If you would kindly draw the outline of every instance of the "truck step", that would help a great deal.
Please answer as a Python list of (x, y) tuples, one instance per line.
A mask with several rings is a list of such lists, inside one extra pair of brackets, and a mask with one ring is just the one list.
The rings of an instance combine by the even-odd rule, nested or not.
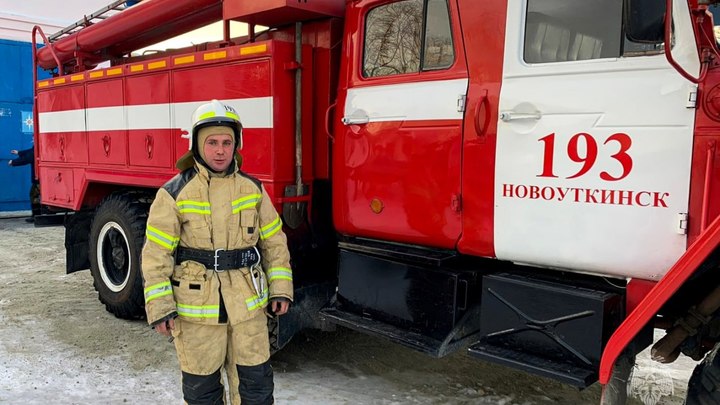
[(462, 341), (447, 343), (419, 333), (414, 332), (378, 321), (360, 316), (332, 307), (325, 307), (320, 312), (320, 316), (326, 318), (327, 321), (367, 334), (384, 338), (407, 347), (438, 358), (458, 349), (468, 342)]
[(553, 362), (546, 359), (528, 353), (520, 352), (514, 350), (485, 343), (481, 341), (471, 345), (468, 349), (468, 354), (487, 361), (532, 373), (541, 376), (550, 378), (580, 388), (586, 388), (598, 380), (598, 374), (596, 370), (588, 369), (569, 364)]
[(354, 238), (349, 241), (342, 241), (338, 243), (339, 247), (345, 250), (383, 257), (391, 257), (402, 261), (419, 265), (439, 267), (458, 256), (457, 252), (449, 250), (437, 249), (433, 249), (410, 245), (384, 242), (359, 238)]

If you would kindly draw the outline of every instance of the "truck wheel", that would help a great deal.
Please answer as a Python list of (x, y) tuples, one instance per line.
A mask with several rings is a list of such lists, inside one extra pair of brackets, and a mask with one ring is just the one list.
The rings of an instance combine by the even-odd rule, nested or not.
[(685, 405), (709, 405), (720, 404), (720, 356), (717, 354), (720, 348), (720, 344), (717, 344), (701, 363), (696, 366), (690, 379), (688, 385), (688, 390)]
[(91, 272), (94, 280), (94, 286), (99, 295), (99, 299), (111, 313), (120, 318), (127, 319), (136, 319), (144, 316), (144, 299), (140, 263), (140, 255), (143, 243), (148, 209), (148, 205), (135, 201), (125, 194), (112, 194), (101, 203), (97, 210), (92, 223), (89, 243), (90, 247), (89, 255)]

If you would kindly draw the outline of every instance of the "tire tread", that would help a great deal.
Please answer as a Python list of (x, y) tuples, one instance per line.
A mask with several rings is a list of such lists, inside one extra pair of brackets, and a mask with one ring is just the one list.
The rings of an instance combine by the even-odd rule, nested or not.
[[(145, 194), (137, 192), (117, 192), (109, 195), (101, 202), (96, 211), (91, 228), (90, 251), (91, 272), (93, 276), (93, 285), (98, 294), (99, 300), (104, 304), (107, 311), (122, 319), (141, 319), (145, 317), (142, 277), (140, 269), (140, 253), (144, 240), (149, 203)], [(127, 237), (129, 242), (137, 253), (137, 257), (133, 257), (137, 267), (133, 280), (129, 280), (126, 288), (131, 288), (128, 294), (122, 294), (127, 298), (119, 301), (110, 297), (115, 293), (108, 292), (101, 279), (94, 254), (97, 246), (96, 233), (100, 224), (95, 223), (98, 219), (102, 220), (106, 216), (112, 216), (116, 222), (126, 222), (120, 226), (128, 225), (126, 232), (130, 233)], [(133, 278), (133, 269), (129, 269)]]

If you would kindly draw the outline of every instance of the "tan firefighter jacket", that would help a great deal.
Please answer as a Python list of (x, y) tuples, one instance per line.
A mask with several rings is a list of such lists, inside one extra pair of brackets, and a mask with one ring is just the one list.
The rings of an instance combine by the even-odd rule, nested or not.
[[(226, 175), (211, 175), (205, 167), (196, 163), (192, 168), (183, 171), (159, 189), (149, 212), (145, 243), (142, 253), (142, 269), (144, 281), (144, 293), (148, 322), (153, 325), (175, 314), (191, 322), (214, 324), (226, 322), (234, 324), (262, 314), (270, 299), (279, 298), (293, 299), (293, 288), (290, 258), (281, 221), (265, 189), (259, 181), (237, 170), (232, 170)], [(253, 285), (253, 272), (248, 268), (218, 272), (206, 269), (204, 265), (190, 260), (175, 265), (174, 252), (178, 246), (211, 251), (218, 249), (232, 250), (256, 246), (261, 254), (261, 271), (254, 271), (256, 279)], [(258, 285), (264, 285), (263, 291), (258, 292)], [(263, 277), (262, 283), (258, 283), (257, 277)]]

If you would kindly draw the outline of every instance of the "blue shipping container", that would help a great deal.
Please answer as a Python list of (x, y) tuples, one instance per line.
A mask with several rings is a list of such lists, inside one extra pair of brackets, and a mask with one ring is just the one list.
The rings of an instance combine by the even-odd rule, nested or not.
[[(12, 167), (8, 165), (9, 160), (18, 157), (11, 154), (10, 150), (20, 150), (32, 147), (33, 143), (33, 121), (32, 117), (33, 97), (32, 52), (30, 43), (4, 40), (0, 40), (0, 59), (4, 62), (0, 68), (0, 185), (0, 211), (30, 210), (29, 190), (31, 183), (31, 175), (30, 166)], [(38, 75), (40, 79), (50, 77), (47, 73), (41, 70)]]

